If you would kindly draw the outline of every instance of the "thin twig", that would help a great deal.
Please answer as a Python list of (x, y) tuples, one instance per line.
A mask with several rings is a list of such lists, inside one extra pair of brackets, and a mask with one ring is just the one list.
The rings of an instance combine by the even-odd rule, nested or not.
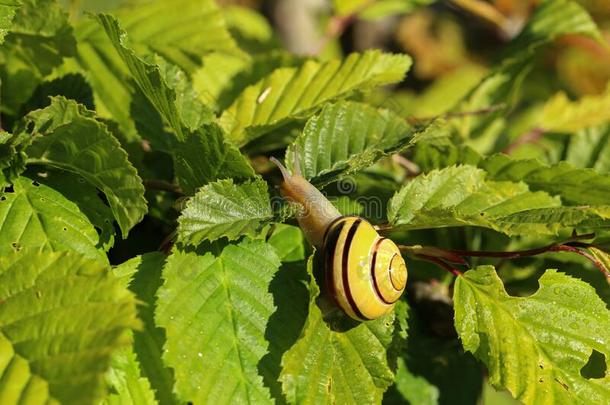
[(566, 252), (570, 252), (575, 253), (584, 257), (590, 261), (606, 278), (610, 279), (610, 271), (605, 267), (603, 263), (586, 251), (572, 246), (566, 245), (559, 245), (551, 248), (549, 251)]
[[(512, 251), (476, 251), (452, 249), (448, 250), (450, 253), (464, 257), (489, 257), (509, 259), (532, 256), (544, 253), (550, 251), (555, 247), (572, 243), (577, 241), (593, 239), (596, 234), (590, 233), (591, 234), (574, 235), (570, 238), (560, 243), (554, 243), (540, 247), (531, 249)], [(582, 244), (584, 245), (591, 246), (588, 244)]]
[(181, 188), (177, 185), (163, 180), (149, 179), (143, 179), (143, 183), (146, 189), (152, 190), (156, 190), (167, 191), (180, 195), (185, 195)]
[(506, 103), (501, 103), (478, 109), (465, 111), (454, 111), (441, 114), (433, 116), (425, 117), (407, 117), (407, 121), (411, 124), (419, 124), (425, 122), (433, 121), (440, 118), (445, 119), (461, 118), (466, 116), (481, 115), (490, 114), (502, 110), (506, 108)]
[(515, 141), (504, 148), (502, 152), (506, 154), (511, 154), (515, 150), (522, 145), (529, 143), (534, 143), (538, 141), (545, 134), (545, 130), (541, 128), (534, 128), (518, 137)]
[(371, 4), (374, 0), (368, 0), (357, 7), (351, 14), (342, 16), (338, 15), (334, 15), (329, 19), (323, 36), (316, 47), (316, 54), (320, 54), (331, 40), (340, 37), (347, 28), (356, 18), (359, 13)]
[(426, 261), (433, 263), (456, 276), (459, 276), (463, 274), (458, 270), (444, 261), (438, 258), (430, 256), (416, 254), (414, 257)]
[(399, 245), (400, 250), (427, 261), (434, 263), (443, 268), (455, 274), (460, 272), (448, 263), (453, 263), (468, 266), (468, 262), (463, 259), (466, 257), (482, 257), (501, 258), (503, 261), (516, 258), (528, 257), (550, 252), (568, 252), (577, 254), (582, 256), (589, 260), (605, 277), (610, 279), (610, 269), (606, 268), (604, 264), (588, 252), (586, 249), (592, 247), (600, 248), (593, 244), (580, 242), (580, 241), (596, 238), (594, 233), (579, 235), (575, 234), (569, 239), (560, 243), (555, 243), (537, 248), (513, 251), (484, 251), (468, 250), (446, 249), (436, 247), (424, 246), (413, 246)]
[(392, 160), (396, 163), (401, 166), (407, 171), (407, 175), (410, 177), (418, 175), (421, 171), (418, 165), (410, 160), (399, 154), (392, 155)]
[(497, 29), (503, 37), (510, 38), (510, 30), (511, 24), (510, 20), (491, 4), (484, 1), (476, 0), (450, 0), (450, 2), (456, 6), (481, 19)]

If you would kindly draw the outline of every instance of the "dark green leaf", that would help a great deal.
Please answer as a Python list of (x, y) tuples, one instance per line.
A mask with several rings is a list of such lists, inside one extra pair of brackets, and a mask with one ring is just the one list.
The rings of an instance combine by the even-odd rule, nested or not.
[(254, 177), (254, 171), (247, 161), (237, 148), (225, 142), (222, 130), (215, 123), (203, 126), (196, 131), (190, 134), (186, 140), (175, 145), (174, 165), (176, 178), (182, 189), (188, 195), (193, 195), (198, 188), (219, 179), (232, 178), (236, 180), (243, 180)]

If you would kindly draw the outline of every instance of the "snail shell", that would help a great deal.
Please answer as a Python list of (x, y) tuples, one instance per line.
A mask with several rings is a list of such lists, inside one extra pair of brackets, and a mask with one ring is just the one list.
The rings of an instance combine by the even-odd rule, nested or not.
[(282, 195), (288, 200), (299, 205), (302, 209), (296, 214), (299, 225), (309, 242), (322, 250), (327, 290), (339, 307), (348, 315), (357, 320), (368, 320), (375, 319), (390, 312), (405, 289), (407, 278), (407, 268), (399, 249), (391, 240), (381, 237), (369, 222), (357, 216), (342, 216), (325, 196), (301, 175), (297, 165), (297, 173), (291, 174), (276, 158), (270, 158), (281, 170), (284, 180), (280, 188)]
[(399, 249), (391, 240), (380, 236), (369, 222), (359, 217), (347, 216), (338, 218), (330, 224), (326, 232), (323, 243), (323, 256), (327, 289), (340, 308), (351, 317), (358, 320), (369, 320), (378, 318), (390, 312), (405, 289), (407, 278), (407, 268)]

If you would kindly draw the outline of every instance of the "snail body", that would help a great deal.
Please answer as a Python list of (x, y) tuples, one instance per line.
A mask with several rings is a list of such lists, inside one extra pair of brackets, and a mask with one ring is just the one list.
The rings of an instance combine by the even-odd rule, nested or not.
[(284, 180), (280, 187), (281, 194), (292, 203), (299, 204), (300, 208), (296, 215), (299, 225), (310, 243), (321, 249), (324, 267), (326, 290), (340, 308), (351, 318), (362, 321), (375, 319), (390, 312), (405, 289), (407, 278), (407, 269), (399, 248), (389, 239), (380, 236), (376, 230), (368, 221), (356, 216), (342, 216), (327, 198), (301, 175), (297, 165), (297, 173), (292, 175), (275, 158), (271, 159), (281, 170)]

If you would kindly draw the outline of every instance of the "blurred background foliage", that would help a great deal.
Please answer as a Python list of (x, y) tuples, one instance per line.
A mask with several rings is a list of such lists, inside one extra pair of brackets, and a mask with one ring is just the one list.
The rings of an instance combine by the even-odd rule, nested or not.
[[(333, 0), (222, 0), (223, 11), (231, 33), (246, 56), (237, 49), (232, 53), (210, 52), (204, 56), (202, 67), (180, 63), (205, 101), (218, 112), (234, 101), (235, 95), (226, 91), (228, 81), (234, 81), (238, 90), (277, 67), (301, 64), (300, 56), (314, 56), (324, 60), (343, 57), (351, 52), (375, 48), (410, 54), (415, 62), (406, 80), (398, 85), (377, 90), (367, 97), (368, 102), (393, 111), (413, 124), (429, 121), (451, 111), (506, 55), (508, 43), (517, 36), (539, 2), (535, 0)], [(555, 122), (553, 111), (575, 100), (610, 98), (610, 0), (577, 0), (590, 13), (602, 32), (605, 44), (584, 36), (563, 36), (537, 54), (535, 63), (519, 88), (515, 104), (499, 123), (499, 129), (465, 143), (479, 153), (506, 152), (517, 158), (534, 158), (551, 164), (566, 160), (578, 167), (593, 167), (604, 174), (610, 170), (608, 119), (586, 129), (570, 123)], [(509, 395), (495, 390), (481, 381), (481, 367), (470, 354), (463, 354), (452, 326), (450, 278), (432, 265), (413, 261), (410, 265), (411, 280), (408, 302), (414, 310), (409, 322), (409, 371), (400, 363), (396, 384), (386, 395), (387, 403), (399, 403), (406, 398), (412, 403), (471, 403), (478, 398), (486, 404), (514, 403)], [(549, 254), (541, 257), (504, 261), (493, 259), (474, 260), (472, 265), (494, 263), (510, 294), (526, 296), (538, 288), (537, 279), (546, 268), (556, 268), (591, 283), (606, 303), (610, 303), (610, 288), (588, 262), (577, 256)], [(512, 239), (489, 230), (474, 228), (450, 228), (399, 233), (392, 235), (398, 242), (476, 250), (513, 250), (542, 245), (551, 241), (540, 237)], [(404, 160), (388, 158), (352, 178), (358, 185), (346, 201), (344, 213), (359, 213), (356, 197), (375, 195), (387, 200), (406, 178), (431, 169), (414, 148), (407, 153)], [(177, 210), (164, 192), (147, 193), (151, 214), (132, 231), (129, 240), (117, 241), (110, 253), (112, 263), (119, 263), (137, 254), (155, 250), (173, 230)], [(111, 11), (124, 6), (136, 7), (146, 0), (61, 0), (79, 34), (85, 31), (87, 12)], [(291, 132), (283, 128), (282, 138), (273, 133), (246, 147), (256, 170), (270, 176), (267, 160), (258, 156), (264, 153), (278, 154), (301, 127), (297, 125)], [(125, 132), (119, 135), (132, 156), (142, 154), (142, 162), (134, 162), (143, 178), (171, 179), (172, 174), (164, 172), (171, 164), (163, 153), (143, 154), (129, 145), (133, 142)], [(37, 82), (28, 76), (33, 88), (19, 93), (24, 100), (8, 100), (5, 105), (20, 105), (34, 93)], [(325, 189), (329, 194), (344, 195), (334, 183)], [(266, 63), (257, 64), (258, 54), (267, 54)], [(250, 66), (249, 75), (238, 76), (245, 66)], [(7, 116), (19, 116), (15, 111), (2, 111)], [(610, 240), (609, 234), (601, 236), (601, 242)], [(269, 66), (269, 54), (276, 55)], [(374, 222), (385, 222), (383, 215)]]

